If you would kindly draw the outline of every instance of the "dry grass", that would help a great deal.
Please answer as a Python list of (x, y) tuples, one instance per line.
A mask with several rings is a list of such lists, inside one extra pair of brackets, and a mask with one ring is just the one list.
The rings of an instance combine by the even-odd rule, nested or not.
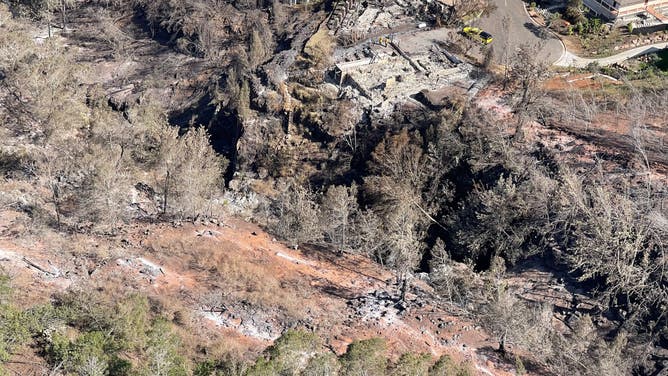
[(305, 300), (309, 298), (309, 293), (294, 281), (284, 279), (262, 252), (257, 250), (242, 250), (231, 244), (221, 244), (214, 241), (174, 239), (167, 238), (150, 243), (150, 247), (155, 251), (172, 257), (177, 256), (183, 264), (181, 270), (192, 269), (205, 272), (206, 283), (215, 286), (224, 296), (239, 301), (244, 300), (253, 305), (266, 310), (278, 310), (284, 313), (290, 318), (298, 319), (303, 316)]
[(320, 66), (327, 65), (331, 58), (333, 49), (335, 44), (333, 39), (329, 34), (327, 28), (321, 28), (308, 40), (304, 48), (304, 53), (313, 60), (315, 66)]

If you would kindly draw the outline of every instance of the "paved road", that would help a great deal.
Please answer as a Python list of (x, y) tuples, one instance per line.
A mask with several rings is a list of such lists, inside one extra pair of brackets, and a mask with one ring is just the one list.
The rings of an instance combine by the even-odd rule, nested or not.
[(650, 53), (657, 52), (668, 47), (668, 42), (664, 42), (635, 48), (609, 57), (593, 59), (591, 58), (583, 58), (575, 55), (570, 52), (567, 52), (553, 65), (566, 67), (570, 66), (579, 68), (583, 68), (593, 62), (597, 62), (601, 66), (605, 66), (621, 62), (628, 59)]
[[(496, 4), (497, 8), (492, 14), (475, 22), (475, 25), (489, 32), (493, 35), (494, 39), (493, 43), (495, 59), (496, 63), (503, 63), (503, 53), (506, 49), (511, 55), (520, 44), (528, 44), (532, 46), (536, 46), (536, 56), (549, 64), (553, 64), (561, 57), (564, 50), (562, 44), (555, 36), (532, 23), (525, 10), (521, 0), (491, 0)], [(507, 16), (509, 20), (509, 31), (504, 30), (502, 19)]]
[[(491, 0), (496, 4), (497, 8), (492, 14), (475, 22), (475, 25), (491, 33), (494, 37), (494, 61), (503, 65), (503, 55), (505, 50), (512, 54), (519, 45), (526, 44), (536, 47), (536, 56), (549, 64), (553, 64), (557, 66), (583, 68), (593, 62), (597, 62), (601, 67), (621, 62), (627, 59), (650, 53), (656, 52), (668, 47), (668, 43), (664, 42), (635, 48), (609, 57), (594, 59), (580, 57), (566, 50), (560, 40), (552, 33), (534, 24), (526, 12), (522, 0)], [(508, 32), (503, 24), (504, 16), (509, 20)]]

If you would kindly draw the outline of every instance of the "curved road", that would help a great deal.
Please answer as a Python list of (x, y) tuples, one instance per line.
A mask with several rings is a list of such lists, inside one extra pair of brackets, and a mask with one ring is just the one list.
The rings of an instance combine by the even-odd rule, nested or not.
[[(504, 50), (511, 54), (522, 44), (527, 44), (536, 47), (536, 56), (550, 64), (555, 63), (562, 55), (564, 51), (561, 41), (552, 34), (534, 24), (528, 15), (521, 0), (492, 0), (497, 8), (492, 14), (478, 20), (475, 25), (493, 34), (494, 59), (496, 63), (502, 64)], [(504, 17), (508, 17), (508, 31), (504, 27), (503, 22)]]
[[(535, 24), (528, 15), (522, 0), (492, 0), (498, 8), (492, 14), (480, 19), (475, 25), (491, 33), (494, 37), (494, 59), (496, 63), (503, 64), (503, 55), (505, 50), (511, 55), (520, 44), (527, 44), (536, 47), (536, 57), (556, 66), (583, 68), (596, 61), (600, 66), (606, 66), (645, 54), (656, 52), (668, 47), (668, 41), (639, 47), (604, 58), (582, 58), (566, 50), (562, 42), (556, 35), (542, 27)], [(502, 24), (505, 17), (509, 20), (507, 28)]]
[(646, 54), (657, 52), (668, 47), (668, 42), (664, 42), (643, 46), (628, 50), (609, 57), (592, 59), (593, 58), (583, 58), (575, 55), (569, 52), (564, 53), (558, 61), (553, 64), (557, 66), (584, 68), (594, 62), (598, 63), (601, 66), (605, 66), (621, 62), (628, 59)]

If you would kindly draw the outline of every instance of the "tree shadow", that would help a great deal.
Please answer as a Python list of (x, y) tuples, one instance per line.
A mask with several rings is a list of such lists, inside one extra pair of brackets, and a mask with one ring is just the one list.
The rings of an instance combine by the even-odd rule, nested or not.
[(348, 289), (330, 284), (323, 286), (319, 288), (323, 293), (337, 297), (346, 300), (351, 300), (359, 297), (359, 295), (352, 291)]
[(541, 39), (545, 40), (549, 38), (549, 34), (544, 27), (540, 27), (534, 24), (529, 22), (524, 22), (524, 27), (528, 29), (530, 31), (537, 37)]
[(346, 257), (341, 257), (345, 254), (340, 254), (325, 247), (312, 244), (307, 244), (300, 247), (300, 251), (307, 257), (320, 261), (326, 261), (338, 267), (373, 280), (379, 282), (386, 283), (388, 282), (375, 276), (363, 272), (354, 262)]

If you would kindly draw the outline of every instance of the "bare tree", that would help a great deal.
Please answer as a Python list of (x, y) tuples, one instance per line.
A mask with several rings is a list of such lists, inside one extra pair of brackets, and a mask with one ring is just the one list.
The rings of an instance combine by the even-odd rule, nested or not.
[(76, 371), (79, 375), (86, 376), (104, 376), (107, 372), (108, 366), (105, 361), (101, 359), (94, 355), (90, 355), (78, 366)]
[(360, 210), (357, 215), (354, 232), (353, 234), (354, 238), (353, 244), (356, 251), (369, 257), (376, 259), (380, 264), (384, 265), (387, 263), (384, 251), (385, 233), (382, 227), (382, 219), (372, 210), (368, 209), (363, 211)]
[(515, 113), (517, 117), (516, 131), (514, 138), (518, 141), (523, 140), (523, 126), (530, 114), (531, 107), (537, 99), (540, 92), (538, 84), (545, 78), (548, 72), (546, 63), (536, 57), (535, 51), (537, 50), (536, 46), (532, 46), (527, 44), (522, 44), (511, 59), (510, 82), (520, 91), (520, 96), (514, 106)]
[(426, 225), (430, 220), (435, 221), (431, 215), (424, 209), (421, 190), (425, 185), (427, 174), (426, 158), (422, 150), (411, 135), (405, 130), (397, 135), (388, 137), (374, 150), (372, 168), (378, 174), (365, 180), (365, 191), (375, 200), (374, 209), (383, 220), (383, 229), (386, 233), (382, 251), (385, 262), (399, 270), (401, 283), (405, 288), (411, 274), (418, 266), (423, 249), (422, 241)]
[(222, 172), (226, 166), (226, 161), (216, 154), (210, 146), (208, 136), (205, 130), (201, 128), (191, 129), (182, 137), (178, 137), (178, 129), (164, 124), (159, 132), (159, 154), (155, 177), (156, 184), (159, 188), (162, 198), (161, 210), (163, 214), (168, 213), (193, 217), (199, 214), (206, 214), (207, 205), (209, 201), (221, 185)]
[(339, 252), (350, 251), (353, 245), (353, 233), (358, 209), (357, 200), (357, 187), (354, 183), (351, 187), (341, 186), (330, 186), (327, 190), (322, 201), (322, 218), (323, 222), (322, 226), (326, 236), (326, 240), (330, 242)]
[(546, 347), (543, 343), (549, 338), (552, 327), (552, 311), (547, 305), (529, 304), (523, 302), (503, 284), (497, 284), (491, 290), (492, 295), (488, 304), (483, 307), (481, 317), (484, 324), (497, 338), (499, 346), (498, 351), (505, 355), (508, 350), (508, 345), (515, 345), (538, 350), (535, 346)]
[[(605, 288), (598, 293), (602, 303), (619, 310), (628, 325), (632, 325), (653, 307), (668, 304), (668, 295), (663, 287), (667, 280), (665, 272), (666, 268), (663, 232), (659, 229), (660, 224), (651, 221), (648, 210), (655, 210), (640, 205), (624, 195), (599, 184), (583, 184), (580, 178), (572, 174), (565, 174), (562, 197), (563, 205), (559, 220), (569, 235), (569, 246), (563, 255), (573, 269), (579, 271), (581, 280), (599, 280), (603, 277)], [(621, 302), (617, 299), (621, 296), (625, 297)]]
[(40, 4), (37, 6), (42, 15), (47, 21), (48, 37), (51, 38), (52, 36), (52, 29), (51, 31), (53, 16), (54, 11), (60, 11), (61, 21), (61, 26), (63, 31), (67, 30), (66, 29), (67, 23), (67, 9), (71, 7), (76, 4), (76, 0), (41, 0)]
[(4, 52), (0, 50), (0, 56), (4, 55), (1, 64), (7, 68), (7, 76), (2, 82), (8, 89), (16, 101), (15, 105), (26, 108), (30, 115), (25, 123), (20, 125), (20, 131), (32, 133), (41, 140), (47, 140), (52, 137), (59, 138), (67, 138), (75, 136), (78, 131), (86, 125), (85, 117), (79, 115), (88, 113), (84, 100), (85, 90), (79, 83), (84, 80), (87, 69), (73, 61), (72, 55), (64, 53), (63, 48), (56, 43), (49, 42), (41, 45), (26, 48), (25, 53), (31, 54), (31, 59), (17, 60), (9, 55), (16, 54), (20, 57), (25, 52), (17, 51), (23, 48), (16, 45), (10, 45)]
[(47, 189), (48, 195), (47, 202), (53, 205), (55, 216), (56, 226), (60, 228), (64, 221), (66, 209), (69, 207), (75, 197), (75, 187), (80, 186), (79, 181), (83, 175), (79, 169), (79, 164), (75, 162), (80, 159), (82, 152), (80, 147), (70, 139), (68, 140), (63, 140), (63, 143), (54, 143), (43, 148), (36, 156), (36, 169), (38, 178), (42, 186)]
[(120, 222), (126, 222), (130, 217), (128, 206), (131, 201), (132, 188), (133, 183), (131, 169), (123, 158), (121, 146), (113, 145), (92, 145), (88, 153), (83, 159), (82, 164), (90, 166), (90, 174), (87, 186), (80, 196), (83, 214), (90, 218), (99, 229), (110, 229), (113, 233)]
[(502, 27), (502, 30), (505, 35), (503, 36), (504, 40), (503, 50), (501, 56), (501, 62), (504, 68), (504, 72), (503, 89), (505, 90), (510, 79), (509, 72), (510, 74), (510, 21), (510, 17), (506, 15), (507, 16), (503, 16), (501, 23)]
[(288, 241), (290, 245), (296, 248), (301, 244), (320, 241), (322, 234), (320, 222), (320, 217), (321, 209), (317, 202), (317, 196), (312, 190), (301, 185), (294, 181), (290, 181), (283, 188), (281, 192), (274, 202), (272, 210), (275, 219), (273, 224), (270, 226), (275, 233)]
[(496, 8), (494, 4), (488, 0), (455, 0), (453, 4), (455, 20), (458, 21), (467, 20), (485, 14), (491, 14)]

